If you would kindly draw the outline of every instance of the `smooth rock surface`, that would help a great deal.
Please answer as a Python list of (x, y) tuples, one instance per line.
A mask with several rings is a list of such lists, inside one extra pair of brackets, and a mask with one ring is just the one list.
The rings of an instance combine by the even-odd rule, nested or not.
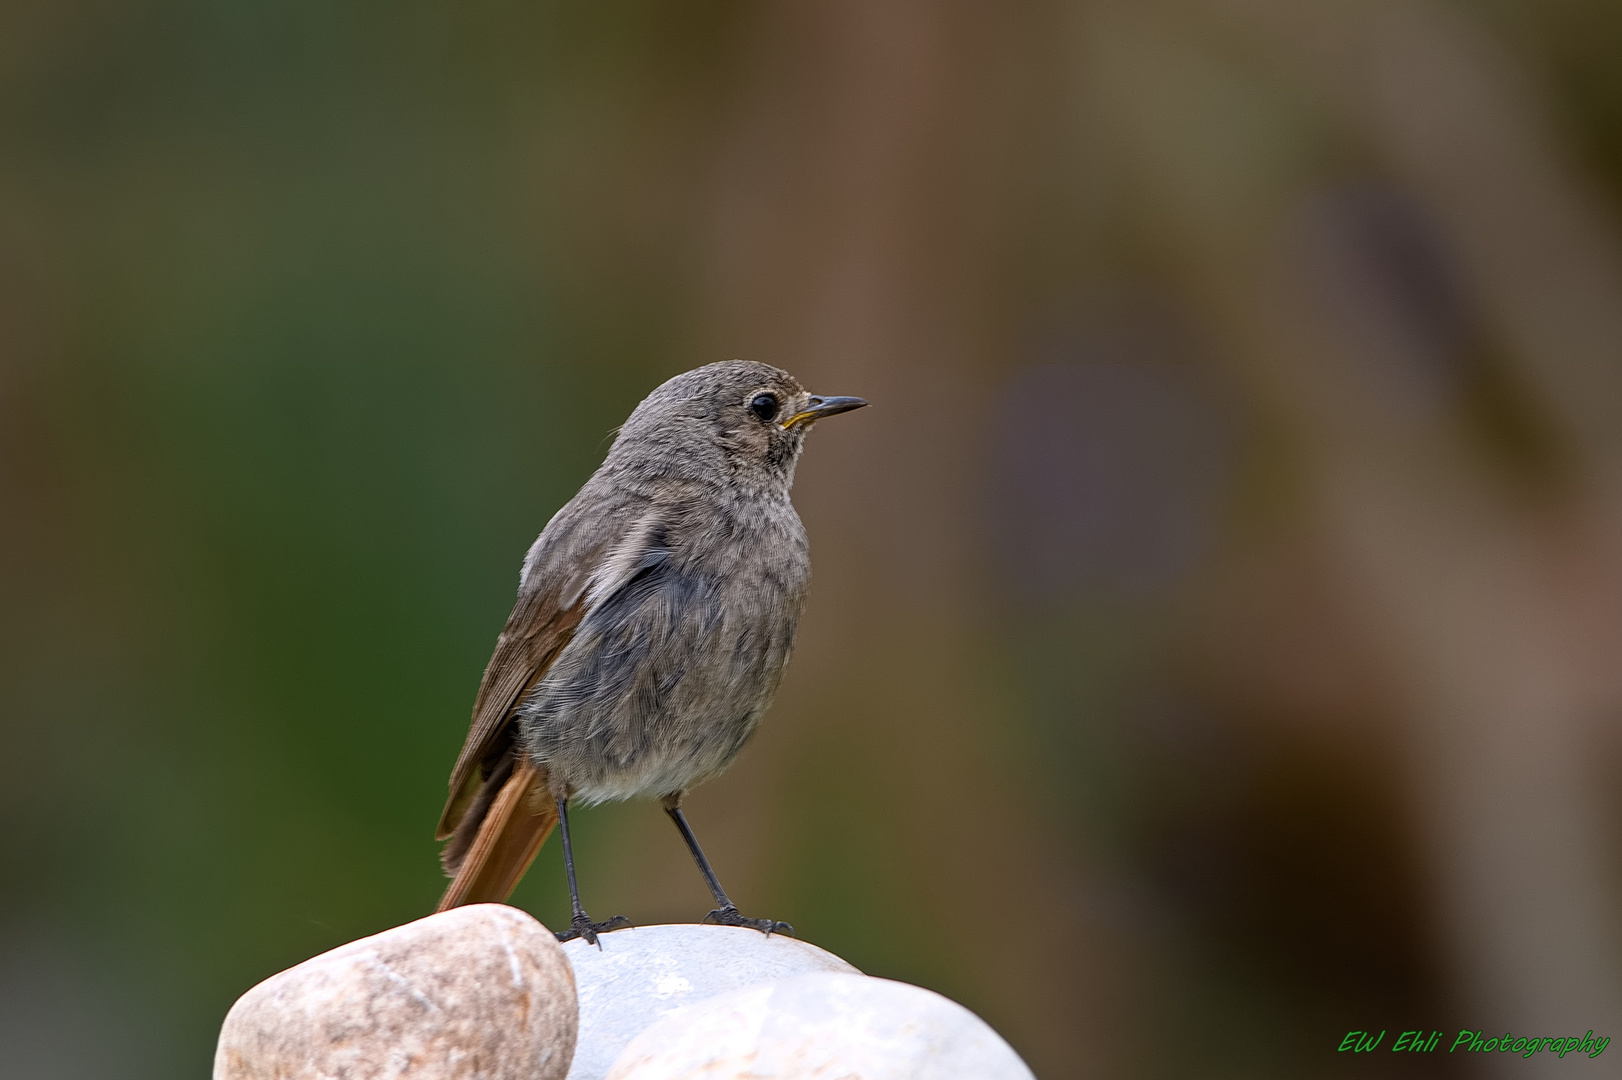
[(682, 1006), (758, 983), (816, 972), (858, 973), (854, 966), (819, 948), (783, 935), (768, 936), (749, 928), (691, 924), (642, 926), (600, 935), (601, 950), (577, 939), (562, 947), (574, 967), (580, 1005), (579, 1040), (569, 1080), (601, 1080), (627, 1043), (659, 1018)]
[(610, 1070), (608, 1080), (966, 1080), (1034, 1080), (1016, 1053), (987, 1025), (967, 1009), (938, 994), (908, 984), (857, 975), (824, 973), (805, 975), (737, 990), (672, 1012), (632, 1040)]
[(419, 1080), (562, 1080), (570, 1065), (577, 1031), (577, 1002), (571, 967), (551, 932), (526, 913), (504, 905), (480, 904), (456, 908), (339, 947), (278, 974), (250, 989), (229, 1011), (221, 1031), (213, 1073), (215, 1080), (377, 1080), (407, 1076)]

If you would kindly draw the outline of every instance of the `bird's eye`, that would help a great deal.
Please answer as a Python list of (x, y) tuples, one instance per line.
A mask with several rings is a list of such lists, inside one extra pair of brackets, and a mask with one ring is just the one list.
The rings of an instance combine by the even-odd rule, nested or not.
[(750, 408), (757, 417), (764, 422), (769, 422), (775, 418), (779, 410), (779, 400), (773, 393), (761, 393), (754, 397), (750, 403)]

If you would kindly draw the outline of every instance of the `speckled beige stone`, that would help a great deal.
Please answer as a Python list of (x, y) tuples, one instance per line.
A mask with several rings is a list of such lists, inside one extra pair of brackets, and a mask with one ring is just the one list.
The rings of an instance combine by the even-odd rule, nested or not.
[(214, 1065), (214, 1080), (537, 1080), (562, 1080), (569, 1068), (577, 1035), (577, 999), (571, 967), (551, 932), (530, 916), (506, 905), (481, 904), (453, 909), (344, 945), (269, 978), (244, 994), (230, 1010), (222, 1028)]

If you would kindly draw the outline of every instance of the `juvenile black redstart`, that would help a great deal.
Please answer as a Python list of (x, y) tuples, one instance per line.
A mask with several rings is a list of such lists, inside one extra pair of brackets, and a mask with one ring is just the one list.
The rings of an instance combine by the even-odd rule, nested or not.
[(559, 824), (572, 903), (572, 928), (557, 937), (595, 942), (597, 934), (630, 924), (621, 916), (593, 924), (580, 903), (568, 822), (569, 805), (657, 796), (679, 830), (718, 905), (705, 921), (788, 933), (788, 924), (742, 916), (721, 886), (679, 807), (683, 791), (724, 771), (766, 712), (788, 661), (809, 580), (808, 538), (788, 496), (796, 463), (815, 420), (865, 406), (862, 398), (811, 396), (786, 371), (753, 361), (727, 361), (680, 374), (653, 390), (622, 426), (600, 469), (546, 526), (523, 561), (517, 601), (480, 683), (468, 737), (450, 777), (450, 796), (438, 826), (444, 869), (452, 878), (438, 909), (508, 897), (555, 824)]

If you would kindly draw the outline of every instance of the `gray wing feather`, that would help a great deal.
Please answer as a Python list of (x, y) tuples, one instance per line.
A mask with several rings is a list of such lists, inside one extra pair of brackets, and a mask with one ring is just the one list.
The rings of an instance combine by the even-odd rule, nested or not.
[(594, 573), (624, 536), (637, 508), (632, 501), (595, 490), (590, 483), (548, 523), (525, 559), (517, 600), (482, 678), (468, 734), (449, 781), (449, 797), (438, 826), (438, 839), (449, 837), (473, 803), (482, 783), (498, 768), (513, 743), (512, 722), (516, 705), (546, 672), (572, 638), (587, 609), (586, 593)]

